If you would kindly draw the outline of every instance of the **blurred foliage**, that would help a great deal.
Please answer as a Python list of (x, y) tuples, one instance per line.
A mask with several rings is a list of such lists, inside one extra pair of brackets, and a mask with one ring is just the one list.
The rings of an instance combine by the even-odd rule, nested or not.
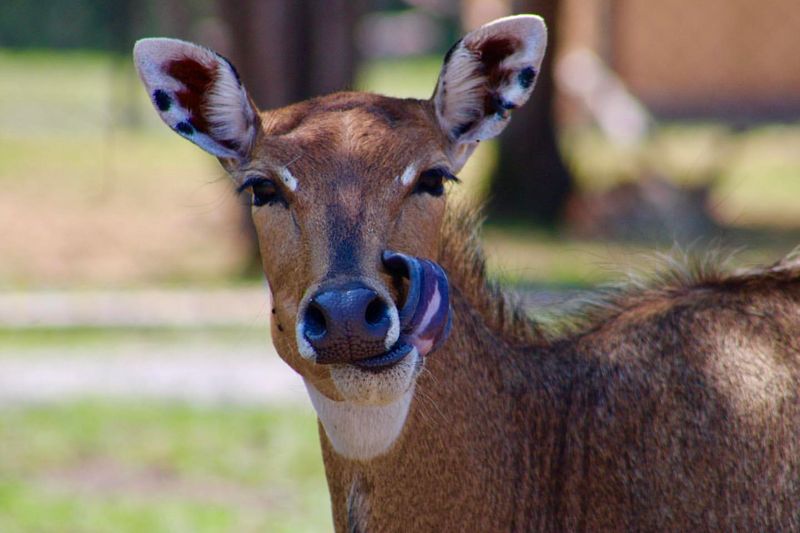
[[(127, 54), (133, 38), (146, 35), (174, 35), (177, 30), (183, 36), (204, 19), (218, 16), (214, 0), (46, 0), (4, 0), (0, 9), (0, 48), (25, 49), (78, 49), (115, 51)], [(457, 18), (444, 13), (439, 9), (422, 9), (437, 21), (442, 33), (441, 54), (460, 36), (460, 30)], [(401, 13), (409, 10), (409, 3), (402, 0), (368, 0), (364, 3), (369, 13)], [(190, 27), (172, 27), (176, 22), (185, 24)], [(178, 13), (181, 21), (173, 20)]]
[(384, 95), (402, 98), (429, 98), (433, 92), (442, 63), (441, 57), (436, 56), (420, 57), (371, 61), (363, 65), (357, 77), (356, 84), (360, 89)]
[(738, 130), (713, 122), (674, 122), (661, 125), (643, 147), (632, 149), (610, 143), (596, 130), (588, 128), (564, 132), (562, 145), (582, 191), (604, 191), (620, 183), (640, 178), (643, 169), (656, 169), (678, 185), (707, 185), (711, 187), (711, 210), (721, 223), (731, 226), (750, 226), (800, 228), (800, 211), (796, 207), (796, 199), (800, 194), (800, 124), (765, 124)]
[(116, 35), (119, 6), (122, 2), (110, 2), (102, 0), (49, 0), (45, 2), (33, 0), (4, 0), (0, 20), (0, 46), (14, 48), (67, 48), (112, 49), (116, 48)]
[(81, 49), (113, 51), (127, 55), (135, 37), (168, 32), (172, 13), (179, 13), (192, 24), (213, 13), (213, 0), (46, 0), (4, 0), (0, 9), (0, 48)]

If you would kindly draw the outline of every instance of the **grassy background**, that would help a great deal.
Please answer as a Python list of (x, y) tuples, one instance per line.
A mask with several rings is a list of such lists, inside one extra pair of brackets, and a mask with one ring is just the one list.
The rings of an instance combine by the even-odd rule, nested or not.
[[(94, 288), (259, 283), (240, 276), (247, 263), (239, 207), (216, 161), (169, 131), (157, 120), (126, 59), (92, 53), (0, 53), (0, 226), (0, 289)], [(60, 405), (3, 407), (0, 411), (0, 531), (171, 531), (326, 531), (331, 527), (314, 417), (306, 408), (195, 407), (166, 403), (87, 401)], [(800, 227), (800, 126), (767, 126), (735, 134), (710, 123), (663, 126), (640, 153), (612, 147), (591, 129), (565, 132), (562, 146), (582, 188), (598, 191), (631, 177), (642, 158), (680, 182), (693, 183), (714, 171), (713, 202), (720, 220), (739, 227)], [(645, 267), (651, 262), (642, 245), (579, 241), (562, 234), (523, 227), (489, 226), (485, 236), (492, 274), (508, 282), (581, 286), (618, 278), (620, 270)], [(142, 350), (174, 345), (188, 346), (267, 338), (260, 330), (229, 328), (195, 331), (161, 328), (78, 328), (64, 329), (0, 330), (0, 355), (24, 356), (68, 346), (98, 353), (120, 344), (140, 346)], [(429, 97), (439, 66), (438, 57), (368, 64), (358, 79), (361, 88), (398, 96)], [(453, 194), (476, 199), (485, 194), (488, 175), (496, 159), (496, 145), (484, 142), (461, 176), (464, 182)], [(795, 244), (791, 235), (782, 239), (755, 239), (741, 262), (771, 261)]]
[(280, 532), (323, 531), (330, 530), (330, 508), (318, 444), (316, 420), (310, 410), (294, 408), (214, 408), (158, 403), (110, 403), (106, 401), (89, 401), (56, 406), (5, 408), (0, 415), (0, 532), (46, 531), (51, 532), (164, 532), (273, 531)]

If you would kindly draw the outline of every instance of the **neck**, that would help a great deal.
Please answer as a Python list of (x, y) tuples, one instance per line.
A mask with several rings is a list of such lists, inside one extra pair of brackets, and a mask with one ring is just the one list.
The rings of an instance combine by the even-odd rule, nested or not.
[[(325, 401), (318, 397), (314, 403), (323, 425), (320, 434), (337, 530), (439, 530), (460, 525), (472, 530), (490, 530), (499, 523), (513, 523), (516, 515), (538, 511), (527, 508), (544, 499), (528, 497), (537, 489), (531, 485), (544, 476), (531, 476), (531, 448), (536, 430), (530, 412), (543, 412), (545, 387), (537, 387), (536, 357), (521, 347), (537, 339), (536, 328), (485, 282), (483, 265), (470, 233), (461, 232), (462, 239), (447, 241), (455, 232), (445, 232), (448, 263), (442, 262), (450, 277), (454, 323), (450, 338), (443, 347), (428, 358), (408, 404), (376, 408), (368, 414), (384, 430), (369, 436), (390, 442), (385, 453), (372, 457), (357, 456), (363, 440), (342, 443), (329, 431), (335, 421), (316, 403)], [(400, 426), (385, 422), (400, 409), (408, 415), (399, 417)], [(359, 435), (341, 425), (339, 435)], [(487, 506), (486, 498), (493, 495), (499, 498)], [(471, 262), (465, 261), (465, 253), (473, 254)], [(525, 465), (526, 474), (521, 476), (520, 465)], [(451, 517), (442, 509), (454, 509)], [(312, 400), (319, 395), (310, 390)], [(341, 453), (344, 448), (357, 453)], [(337, 423), (347, 425), (341, 416)]]
[[(774, 291), (768, 312), (757, 315), (761, 320), (776, 309), (779, 295), (796, 289), (797, 271), (788, 266), (733, 278), (683, 278), (672, 273), (657, 287), (619, 292), (584, 304), (581, 321), (567, 318), (560, 336), (525, 319), (486, 283), (482, 262), (468, 230), (460, 237), (446, 230), (442, 264), (450, 276), (454, 326), (449, 340), (426, 360), (399, 436), (385, 453), (367, 460), (351, 460), (338, 453), (322, 430), (321, 441), (337, 531), (495, 531), (501, 523), (504, 530), (624, 530), (633, 528), (702, 529), (707, 515), (696, 510), (713, 510), (713, 516), (731, 517), (746, 529), (775, 529), (781, 509), (739, 505), (739, 501), (757, 501), (757, 495), (775, 490), (775, 501), (797, 501), (797, 493), (781, 473), (797, 455), (784, 438), (794, 412), (764, 415), (747, 412), (746, 425), (738, 426), (728, 405), (749, 405), (747, 392), (738, 387), (727, 397), (698, 365), (723, 357), (756, 360), (747, 347), (727, 348), (727, 354), (690, 353), (697, 341), (685, 345), (675, 327), (689, 317), (694, 324), (713, 302), (736, 307), (741, 300), (753, 304), (757, 291)], [(728, 341), (728, 332), (700, 324), (701, 342)], [(732, 499), (718, 497), (718, 479), (731, 479)], [(694, 304), (686, 294), (693, 286), (712, 291), (717, 284), (718, 295), (697, 292)], [(766, 456), (751, 447), (754, 438), (771, 443)], [(741, 374), (730, 366), (724, 376), (742, 380)], [(765, 479), (764, 487), (753, 488), (752, 479)], [(732, 290), (754, 291), (729, 297)], [(796, 505), (787, 507), (785, 517), (796, 510)], [(786, 339), (796, 326), (786, 326)]]
[[(430, 530), (491, 530), (499, 523), (513, 523), (516, 514), (537, 512), (524, 506), (536, 505), (542, 498), (530, 497), (535, 489), (531, 484), (543, 477), (530, 475), (534, 430), (529, 414), (544, 405), (531, 386), (532, 372), (525, 364), (526, 358), (491, 333), (458, 290), (453, 290), (454, 320), (451, 337), (442, 349), (426, 359), (425, 369), (419, 377), (402, 431), (386, 453), (368, 460), (349, 459), (337, 451), (342, 443), (333, 443), (325, 429), (320, 430), (324, 457), (337, 531)], [(493, 496), (499, 498), (488, 506), (485, 498)], [(530, 465), (524, 476), (519, 465)], [(450, 516), (442, 509), (454, 509)]]

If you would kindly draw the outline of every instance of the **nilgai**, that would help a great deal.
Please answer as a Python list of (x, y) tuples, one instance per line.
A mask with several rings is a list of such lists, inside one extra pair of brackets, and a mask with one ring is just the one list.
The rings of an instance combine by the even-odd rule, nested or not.
[(517, 16), (497, 20), (466, 35), (447, 52), (431, 99), (400, 99), (355, 92), (331, 94), (275, 110), (258, 111), (230, 62), (206, 48), (173, 39), (143, 39), (134, 46), (135, 64), (157, 111), (171, 129), (217, 157), (242, 193), (252, 199), (252, 212), (273, 304), (270, 333), (280, 356), (302, 376), (319, 420), (321, 445), (337, 531), (777, 531), (800, 530), (800, 262), (790, 257), (768, 268), (727, 275), (713, 268), (672, 267), (648, 284), (635, 284), (597, 299), (547, 325), (525, 314), (487, 280), (473, 216), (446, 208), (446, 191), (479, 141), (498, 135), (514, 110), (529, 98), (545, 52), (546, 28), (539, 16)]

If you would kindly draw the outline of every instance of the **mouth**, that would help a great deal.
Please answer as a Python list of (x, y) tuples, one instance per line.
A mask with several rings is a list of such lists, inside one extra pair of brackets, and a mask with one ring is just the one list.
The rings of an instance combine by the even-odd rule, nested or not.
[(382, 261), (391, 274), (408, 279), (408, 289), (405, 302), (399, 312), (400, 330), (398, 341), (386, 352), (373, 357), (352, 361), (354, 365), (365, 370), (378, 371), (395, 365), (407, 357), (415, 348), (420, 355), (424, 357), (436, 350), (448, 337), (452, 321), (449, 302), (449, 285), (445, 271), (435, 262), (392, 251), (385, 251), (382, 256)]
[(410, 354), (414, 347), (410, 344), (398, 340), (393, 347), (386, 352), (376, 356), (358, 360), (352, 362), (352, 364), (365, 370), (376, 371), (393, 366), (403, 360)]

